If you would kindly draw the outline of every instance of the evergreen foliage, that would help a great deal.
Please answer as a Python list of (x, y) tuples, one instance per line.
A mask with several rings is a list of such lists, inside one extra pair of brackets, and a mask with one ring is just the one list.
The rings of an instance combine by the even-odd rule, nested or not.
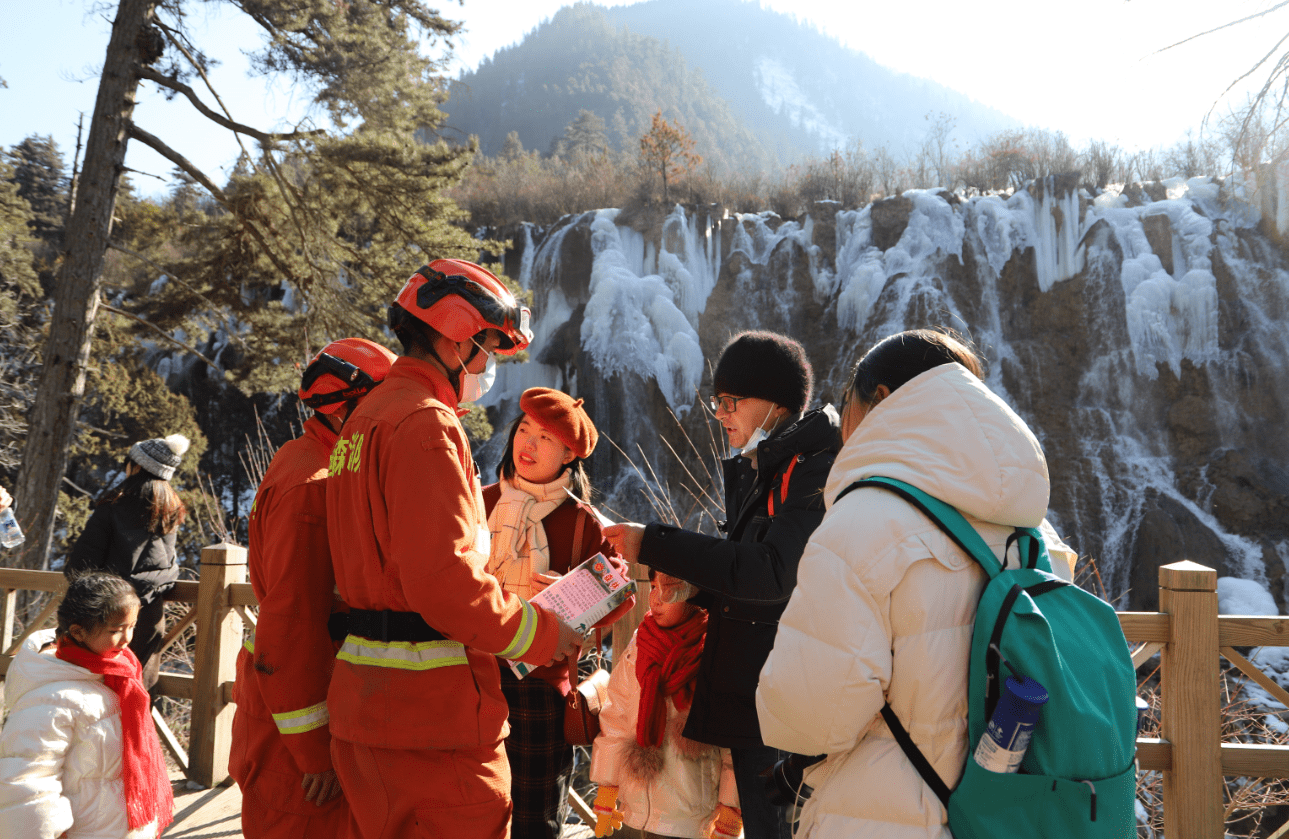
[[(219, 311), (216, 343), (235, 341), (238, 347), (218, 362), (246, 392), (294, 390), (296, 372), (288, 362), (303, 362), (326, 341), (352, 334), (381, 337), (386, 307), (409, 273), (431, 257), (477, 258), (482, 246), (463, 230), (464, 214), (441, 192), (462, 177), (474, 148), (450, 145), (436, 136), (443, 119), (439, 59), (422, 56), (419, 45), (451, 37), (457, 27), (417, 0), (369, 0), (345, 3), (234, 2), (273, 35), (265, 47), (251, 57), (260, 72), (286, 75), (310, 91), (332, 126), (279, 134), (243, 131), (259, 141), (258, 153), (245, 155), (229, 181), (221, 187), (186, 161), (175, 161), (190, 183), (181, 183), (175, 197), (187, 196), (199, 183), (209, 203), (208, 211), (184, 222), (180, 257), (169, 266), (186, 282), (167, 284), (150, 306), (149, 320), (164, 329), (211, 336), (213, 310)], [(188, 96), (191, 92), (180, 73), (143, 75), (165, 89)], [(179, 15), (168, 32), (174, 55), (190, 55), (179, 47), (192, 41)], [(149, 146), (167, 148), (163, 141), (142, 138)]]
[(0, 329), (14, 324), (18, 315), (18, 302), (20, 295), (37, 296), (40, 290), (33, 264), (32, 247), (34, 243), (31, 229), (35, 222), (35, 215), (21, 193), (21, 187), (12, 164), (0, 158), (0, 286), (5, 292), (0, 298)]
[(602, 9), (584, 2), (563, 8), (519, 44), (502, 50), (451, 84), (451, 99), (443, 106), (450, 116), (447, 124), (465, 134), (477, 136), (484, 153), (497, 156), (511, 131), (526, 147), (558, 152), (568, 126), (591, 127), (584, 111), (604, 122), (604, 141), (612, 151), (632, 154), (635, 138), (650, 128), (653, 113), (661, 109), (672, 119), (684, 124), (694, 139), (697, 151), (717, 169), (765, 168), (774, 161), (762, 140), (739, 121), (729, 106), (681, 54), (658, 39), (613, 26)]
[(33, 311), (42, 296), (34, 264), (34, 249), (38, 244), (30, 232), (35, 217), (27, 201), (21, 195), (13, 165), (0, 156), (0, 474), (12, 474), (19, 461), (21, 445), (26, 436), (26, 411), (33, 389), (34, 361), (30, 348), (37, 341), (32, 327)]
[[(36, 392), (33, 424), (17, 485), (19, 497), (41, 511), (22, 562), (42, 566), (57, 484), (64, 472), (102, 473), (103, 445), (80, 443), (65, 467), (77, 415), (97, 417), (111, 434), (133, 435), (122, 412), (135, 403), (146, 414), (138, 422), (167, 426), (165, 434), (188, 426), (195, 406), (226, 468), (261, 408), (282, 413), (280, 399), (249, 395), (295, 391), (300, 365), (326, 341), (351, 334), (384, 339), (385, 309), (411, 270), (437, 256), (477, 259), (494, 244), (473, 239), (464, 228), (465, 214), (442, 193), (459, 180), (476, 152), (473, 144), (451, 145), (440, 138), (443, 46), (458, 27), (419, 0), (222, 0), (255, 21), (263, 41), (241, 45), (259, 73), (287, 78), (316, 107), (295, 129), (268, 131), (234, 121), (206, 74), (197, 0), (120, 0), (104, 70), (75, 213), (63, 235), (57, 210), (66, 206), (66, 190), (52, 190), (55, 148), (37, 138), (19, 148), (26, 188), (37, 201), (33, 221), (41, 236), (65, 235), (69, 247), (60, 269), (49, 339), (43, 382)], [(186, 99), (218, 129), (235, 132), (245, 152), (233, 174), (221, 184), (182, 154), (183, 136), (134, 122), (130, 104), (137, 83), (156, 85), (169, 96)], [(162, 206), (134, 201), (127, 190), (118, 192), (120, 148), (104, 138), (121, 135), (150, 147), (175, 165), (175, 187)], [(216, 488), (236, 513), (247, 488), (242, 477), (225, 473), (226, 485)], [(158, 370), (127, 387), (100, 379), (105, 370)], [(167, 386), (188, 399), (148, 404), (137, 387), (165, 392)], [(113, 341), (94, 345), (95, 314), (113, 333)], [(225, 379), (238, 384), (242, 393), (228, 392)]]
[(581, 108), (577, 118), (566, 127), (563, 139), (563, 147), (567, 154), (595, 156), (605, 154), (609, 149), (604, 120), (591, 111)]
[(57, 145), (50, 136), (30, 136), (9, 150), (7, 155), (13, 164), (13, 179), (18, 188), (17, 192), (30, 206), (32, 216), (28, 224), (34, 236), (54, 248), (61, 247), (68, 206), (68, 193), (64, 171), (64, 162)]

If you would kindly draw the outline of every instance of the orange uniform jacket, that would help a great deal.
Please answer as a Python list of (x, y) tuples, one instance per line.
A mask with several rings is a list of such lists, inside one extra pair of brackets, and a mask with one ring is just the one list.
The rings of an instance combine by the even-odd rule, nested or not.
[(349, 634), (339, 653), (328, 696), (332, 735), (350, 742), (395, 749), (454, 749), (496, 744), (508, 734), (507, 706), (500, 689), (496, 655), (538, 664), (548, 662), (557, 647), (558, 625), (552, 615), (503, 590), (486, 570), (489, 537), (480, 484), (467, 439), (457, 417), (455, 391), (440, 371), (418, 359), (399, 357), (381, 386), (366, 397), (347, 421), (332, 456), (327, 489), (330, 540), (337, 584), (343, 600), (355, 609), (415, 612), (450, 640), (379, 642)]
[(303, 801), (300, 776), (332, 769), (326, 698), (336, 650), (326, 625), (335, 605), (333, 572), (327, 535), (325, 477), (336, 434), (315, 417), (305, 423), (302, 436), (283, 445), (273, 458), (258, 489), (249, 520), (249, 578), (260, 605), (253, 641), (248, 641), (238, 656), (234, 700), (238, 705), (230, 770), (245, 792), (254, 789), (275, 809), (296, 810), (315, 816), (328, 810)]

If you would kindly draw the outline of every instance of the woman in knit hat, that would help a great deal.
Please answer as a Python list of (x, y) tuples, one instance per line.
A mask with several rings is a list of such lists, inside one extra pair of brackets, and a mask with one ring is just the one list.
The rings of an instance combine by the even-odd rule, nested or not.
[(792, 338), (771, 332), (753, 331), (735, 335), (724, 348), (713, 375), (710, 409), (725, 431), (733, 456), (723, 462), (726, 521), (721, 524), (723, 536), (693, 532), (662, 524), (622, 523), (606, 528), (606, 535), (624, 557), (696, 585), (710, 617), (693, 703), (683, 735), (692, 740), (731, 749), (746, 839), (787, 839), (790, 833), (787, 808), (775, 807), (765, 795), (761, 774), (780, 758), (780, 753), (763, 743), (756, 713), (755, 693), (759, 671), (774, 644), (778, 621), (795, 584), (798, 563), (812, 532), (825, 515), (821, 492), (840, 444), (838, 416), (831, 406), (809, 411), (814, 377), (802, 346)]
[[(482, 489), (492, 535), (488, 568), (506, 590), (515, 592), (526, 600), (598, 552), (620, 567), (621, 561), (603, 536), (599, 521), (589, 503), (591, 488), (582, 462), (594, 449), (599, 435), (581, 400), (550, 388), (529, 388), (520, 397), (521, 416), (512, 425), (498, 471), (499, 482)], [(563, 737), (564, 699), (578, 677), (567, 661), (536, 669), (520, 681), (505, 663), (501, 663), (501, 687), (509, 705), (510, 733), (505, 742), (512, 775), (512, 839), (558, 839), (565, 821), (574, 753)], [(597, 625), (604, 628), (635, 605), (631, 597)]]
[(128, 451), (124, 480), (105, 491), (96, 502), (94, 510), (70, 552), (63, 571), (69, 578), (87, 570), (108, 571), (131, 582), (142, 604), (130, 649), (143, 665), (143, 683), (150, 690), (158, 680), (160, 667), (159, 647), (164, 636), (164, 596), (179, 578), (176, 561), (176, 533), (188, 511), (169, 482), (189, 447), (188, 437), (177, 434), (135, 442)]

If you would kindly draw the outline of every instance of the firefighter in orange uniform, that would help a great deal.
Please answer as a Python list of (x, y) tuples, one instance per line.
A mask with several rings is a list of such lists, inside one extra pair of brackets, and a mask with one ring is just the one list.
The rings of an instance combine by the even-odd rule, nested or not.
[(343, 625), (343, 604), (334, 599), (334, 577), (327, 535), (325, 480), (340, 427), (360, 399), (385, 378), (396, 356), (384, 347), (362, 338), (346, 338), (328, 344), (305, 370), (298, 396), (314, 412), (299, 438), (286, 443), (277, 451), (259, 486), (250, 517), (248, 563), (251, 583), (260, 605), (254, 638), (246, 642), (238, 658), (230, 771), (243, 793), (242, 830), (247, 839), (325, 839), (348, 836), (348, 809), (332, 766), (326, 697), (337, 645), (328, 627)]
[(485, 569), (489, 554), (489, 530), (477, 471), (460, 418), (459, 402), (478, 399), (493, 369), (492, 353), (519, 353), (530, 342), (529, 314), (498, 279), (480, 266), (460, 260), (435, 260), (410, 277), (390, 309), (390, 325), (404, 349), (382, 386), (350, 415), (335, 450), (327, 486), (330, 543), (339, 593), (351, 608), (349, 632), (339, 653), (328, 696), (334, 764), (350, 806), (354, 835), (362, 839), (424, 837), (439, 839), (501, 839), (509, 835), (510, 775), (502, 741), (508, 733), (507, 706), (500, 689), (497, 656), (542, 665), (566, 658), (582, 639), (558, 617), (502, 589)]

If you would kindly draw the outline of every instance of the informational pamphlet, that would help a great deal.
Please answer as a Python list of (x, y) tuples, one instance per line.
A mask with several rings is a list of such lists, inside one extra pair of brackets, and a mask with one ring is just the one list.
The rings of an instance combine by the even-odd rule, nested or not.
[[(637, 591), (635, 582), (628, 578), (625, 571), (618, 570), (603, 554), (597, 554), (571, 570), (531, 599), (531, 603), (554, 613), (583, 635)], [(508, 661), (517, 678), (522, 678), (533, 670), (536, 666), (516, 661)]]

